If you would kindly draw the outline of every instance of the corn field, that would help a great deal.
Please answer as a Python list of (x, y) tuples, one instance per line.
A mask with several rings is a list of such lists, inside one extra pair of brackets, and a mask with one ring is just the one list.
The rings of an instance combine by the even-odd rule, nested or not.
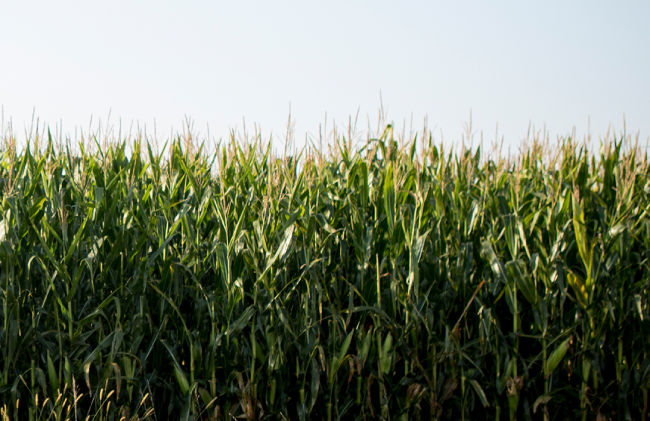
[(446, 152), (429, 137), (397, 142), (390, 125), (382, 135), (354, 148), (345, 137), (338, 137), (327, 154), (308, 147), (301, 154), (278, 158), (264, 142), (226, 142), (213, 154), (178, 137), (158, 150), (141, 138), (86, 145), (73, 152), (46, 137), (21, 149), (6, 136), (0, 154), (0, 418), (13, 420), (268, 419), (545, 419), (647, 419), (650, 382), (650, 174), (646, 151), (621, 139), (603, 143), (595, 152), (567, 137), (554, 147), (537, 142), (514, 157), (491, 156), (479, 148)]

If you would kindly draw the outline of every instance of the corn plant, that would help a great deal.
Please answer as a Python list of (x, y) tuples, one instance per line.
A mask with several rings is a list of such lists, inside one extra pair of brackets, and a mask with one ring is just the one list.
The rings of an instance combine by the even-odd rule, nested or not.
[(511, 158), (487, 154), (482, 148), (446, 150), (426, 132), (416, 139), (397, 139), (389, 125), (383, 133), (354, 146), (349, 137), (335, 136), (330, 152), (307, 148), (295, 155), (278, 156), (259, 138), (222, 142), (213, 153), (186, 133), (161, 145), (143, 136), (100, 142), (96, 136), (82, 138), (75, 149), (47, 133), (35, 136), (20, 150), (13, 135), (6, 133), (0, 159), (0, 413), (3, 419), (379, 419), (550, 419), (577, 418), (647, 419), (650, 378), (650, 293), (650, 167), (642, 148), (622, 138), (602, 143), (598, 154), (567, 137), (552, 147), (539, 141)]

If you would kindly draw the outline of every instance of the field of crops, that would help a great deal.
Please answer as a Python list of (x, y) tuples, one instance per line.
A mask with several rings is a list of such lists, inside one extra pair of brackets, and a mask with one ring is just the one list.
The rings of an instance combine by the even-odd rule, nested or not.
[(389, 126), (382, 135), (356, 147), (340, 136), (327, 154), (308, 149), (298, 156), (277, 158), (264, 143), (229, 142), (212, 154), (180, 138), (157, 150), (140, 138), (88, 144), (75, 153), (44, 138), (17, 150), (13, 139), (5, 137), (0, 156), (0, 419), (53, 419), (343, 419), (647, 419), (650, 380), (650, 172), (646, 150), (619, 140), (605, 143), (594, 151), (566, 138), (557, 145), (535, 143), (509, 160), (477, 149), (448, 152), (427, 137), (397, 143)]

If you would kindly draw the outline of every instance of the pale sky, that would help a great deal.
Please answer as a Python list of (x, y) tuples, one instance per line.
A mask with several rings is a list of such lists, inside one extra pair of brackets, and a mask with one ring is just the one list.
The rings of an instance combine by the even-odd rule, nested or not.
[(586, 134), (589, 120), (592, 136), (603, 136), (609, 126), (621, 132), (624, 119), (629, 133), (639, 132), (644, 142), (650, 135), (650, 1), (348, 1), (112, 1), (108, 2), (82, 1), (4, 1), (0, 7), (0, 100), (5, 120), (11, 119), (15, 130), (29, 124), (33, 111), (42, 124), (61, 125), (63, 132), (73, 134), (76, 128), (87, 128), (91, 118), (116, 124), (145, 126), (151, 132), (155, 122), (161, 141), (190, 118), (196, 128), (217, 138), (228, 136), (230, 130), (259, 124), (265, 137), (283, 138), (290, 110), (295, 123), (296, 143), (302, 143), (306, 134), (315, 135), (326, 114), (341, 127), (357, 112), (363, 133), (370, 118), (374, 125), (381, 104), (388, 120), (399, 126), (410, 120), (418, 129), (427, 117), (428, 127), (449, 142), (460, 140), (471, 111), (474, 133), (493, 141), (497, 124), (506, 144), (516, 147), (526, 135), (529, 123), (554, 135), (565, 135), (575, 128), (578, 135)]

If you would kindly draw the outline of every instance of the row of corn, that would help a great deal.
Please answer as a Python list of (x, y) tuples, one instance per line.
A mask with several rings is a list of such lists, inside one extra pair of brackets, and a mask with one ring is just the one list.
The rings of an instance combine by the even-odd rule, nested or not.
[(265, 143), (229, 141), (213, 153), (179, 138), (159, 148), (143, 138), (79, 144), (76, 153), (47, 137), (18, 149), (6, 135), (0, 151), (0, 418), (16, 420), (65, 419), (546, 419), (648, 419), (650, 374), (650, 171), (645, 150), (621, 140), (603, 143), (597, 152), (566, 138), (553, 147), (537, 142), (514, 157), (489, 156), (480, 148), (446, 152), (429, 137), (397, 143), (389, 126), (382, 135), (353, 148), (345, 137), (336, 138), (329, 153), (309, 149), (279, 159)]

